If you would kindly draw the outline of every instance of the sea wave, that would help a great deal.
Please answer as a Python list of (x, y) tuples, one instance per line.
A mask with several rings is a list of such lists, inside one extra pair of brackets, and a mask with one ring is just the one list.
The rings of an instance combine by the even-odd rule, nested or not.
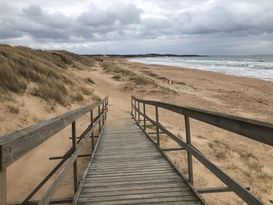
[(212, 71), (219, 72), (232, 75), (242, 76), (261, 79), (273, 82), (273, 56), (267, 56), (262, 58), (261, 56), (255, 56), (252, 58), (248, 58), (236, 56), (235, 57), (219, 56), (214, 57), (157, 57), (135, 58), (129, 58), (130, 61), (138, 62), (148, 64), (156, 64), (173, 66), (190, 68), (202, 70), (207, 70)]

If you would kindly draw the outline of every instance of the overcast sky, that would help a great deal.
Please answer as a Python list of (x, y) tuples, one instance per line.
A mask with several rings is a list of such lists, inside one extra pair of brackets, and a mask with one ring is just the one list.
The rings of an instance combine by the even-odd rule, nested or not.
[(69, 0), (17, 0), (0, 0), (0, 43), (29, 46), (34, 48), (51, 49), (63, 49), (79, 53), (91, 54), (98, 53), (130, 54), (137, 53), (165, 53), (188, 54), (273, 54), (273, 0), (198, 0)]

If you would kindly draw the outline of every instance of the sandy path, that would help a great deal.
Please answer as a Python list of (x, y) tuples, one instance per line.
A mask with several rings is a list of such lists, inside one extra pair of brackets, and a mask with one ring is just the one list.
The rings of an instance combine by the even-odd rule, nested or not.
[(107, 96), (109, 97), (109, 120), (114, 119), (122, 118), (126, 115), (129, 114), (130, 108), (130, 97), (129, 93), (127, 93), (121, 90), (121, 86), (122, 82), (114, 81), (116, 80), (112, 79), (112, 75), (108, 75), (103, 72), (101, 67), (96, 67), (96, 71), (88, 72), (90, 71), (77, 71), (76, 75), (80, 76), (81, 77), (89, 77), (95, 81), (95, 93), (101, 98), (103, 98)]

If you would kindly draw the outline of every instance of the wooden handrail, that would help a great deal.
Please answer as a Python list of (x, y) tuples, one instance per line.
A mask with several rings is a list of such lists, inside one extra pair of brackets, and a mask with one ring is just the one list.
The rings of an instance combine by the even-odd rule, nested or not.
[[(243, 187), (237, 182), (226, 174), (219, 168), (214, 164), (204, 155), (195, 147), (190, 143), (190, 134), (189, 130), (190, 128), (189, 121), (189, 117), (211, 124), (255, 140), (269, 145), (273, 145), (273, 125), (269, 123), (266, 123), (228, 115), (192, 108), (187, 108), (175, 105), (154, 101), (141, 100), (134, 97), (132, 99), (131, 106), (132, 104), (131, 113), (136, 121), (142, 128), (145, 133), (149, 136), (149, 135), (146, 131), (146, 121), (148, 121), (157, 128), (157, 134), (159, 129), (178, 144), (185, 150), (188, 152), (188, 164), (189, 184), (193, 185), (193, 178), (192, 162), (189, 156), (194, 156), (198, 160), (216, 176), (229, 187), (225, 190), (231, 190), (239, 196), (243, 200), (247, 203), (251, 205), (263, 205), (260, 201), (245, 188)], [(156, 112), (156, 122), (149, 117), (148, 117), (145, 111), (145, 105), (150, 105), (162, 108), (181, 114), (185, 116), (186, 129), (187, 141), (186, 143), (177, 137), (163, 126), (158, 120), (158, 112)], [(257, 140), (255, 136), (245, 129), (248, 126), (252, 127), (249, 129), (255, 131), (255, 133), (259, 131), (263, 133), (262, 131), (265, 130), (265, 137)], [(143, 118), (144, 123), (143, 128), (140, 123), (140, 114)], [(143, 103), (143, 112), (141, 112), (140, 108), (139, 103)], [(159, 149), (161, 150), (158, 138), (156, 143)], [(168, 160), (170, 158), (163, 153)], [(215, 192), (219, 191), (215, 188)], [(243, 124), (243, 126), (239, 125)], [(241, 130), (239, 129), (244, 128)]]
[(161, 102), (157, 101), (152, 101), (139, 99), (133, 96), (132, 99), (147, 105), (159, 106), (158, 107), (178, 113), (192, 118), (215, 126), (238, 134), (243, 136), (263, 143), (268, 145), (273, 146), (273, 124), (265, 122), (249, 119), (221, 113), (215, 112), (189, 107), (184, 107), (176, 105)]
[[(99, 126), (99, 134), (100, 136), (106, 117), (106, 113), (108, 110), (108, 96), (102, 100), (85, 107), (79, 108), (56, 117), (42, 122), (33, 126), (8, 134), (4, 136), (0, 137), (0, 205), (6, 205), (6, 168), (25, 154), (69, 125), (72, 124), (72, 139), (73, 145), (64, 155), (62, 159), (37, 186), (22, 203), (31, 203), (30, 200), (44, 184), (48, 181), (50, 177), (54, 175), (61, 166), (65, 166), (62, 171), (46, 193), (46, 194), (38, 204), (49, 204), (51, 199), (69, 169), (73, 164), (74, 186), (74, 192), (76, 192), (78, 187), (77, 170), (77, 159), (83, 146), (87, 139), (90, 135), (92, 139), (92, 148), (94, 141), (94, 131), (98, 124)], [(78, 137), (76, 135), (76, 120), (88, 112), (90, 112), (90, 124), (84, 132)], [(95, 108), (98, 108), (98, 115), (93, 119), (93, 112)], [(66, 203), (69, 200), (63, 199), (58, 201)], [(90, 156), (91, 154), (85, 155)]]

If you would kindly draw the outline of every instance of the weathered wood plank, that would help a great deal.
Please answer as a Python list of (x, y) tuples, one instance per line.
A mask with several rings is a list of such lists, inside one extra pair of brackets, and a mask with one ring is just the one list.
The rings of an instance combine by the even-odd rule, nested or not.
[(127, 149), (126, 152), (123, 150), (117, 150), (115, 151), (114, 149), (114, 151), (110, 149), (108, 149), (110, 150), (106, 152), (108, 153), (104, 153), (96, 155), (97, 156), (109, 156), (121, 154), (125, 153), (127, 154), (131, 154), (135, 153), (136, 154), (140, 153), (147, 154), (151, 154), (153, 153), (150, 148), (146, 149)]
[(133, 185), (139, 184), (156, 183), (168, 183), (177, 182), (177, 179), (159, 179), (161, 178), (153, 179), (149, 179), (136, 181), (130, 182), (132, 181), (126, 181), (110, 182), (112, 181), (104, 182), (92, 182), (92, 179), (88, 178), (86, 178), (86, 182), (85, 183), (90, 185), (92, 187), (110, 186), (120, 186), (128, 184), (135, 184)]
[[(96, 165), (100, 165), (100, 166), (113, 164), (118, 165), (130, 164), (130, 162), (126, 161), (122, 161), (122, 160), (119, 162), (111, 163), (111, 160), (109, 163), (109, 161), (101, 163), (102, 164), (95, 162), (93, 163)], [(161, 158), (159, 159), (151, 159), (149, 162), (152, 164), (159, 164), (164, 160)], [(140, 159), (141, 160), (135, 160), (135, 163), (133, 162), (131, 163), (137, 164), (142, 164), (146, 161), (144, 161)]]
[(114, 186), (96, 187), (96, 189), (95, 189), (87, 184), (84, 185), (84, 190), (82, 190), (82, 192), (86, 191), (91, 192), (89, 191), (96, 192), (102, 192), (117, 191), (136, 190), (149, 190), (161, 188), (168, 188), (170, 187), (175, 188), (176, 187), (185, 188), (185, 187), (190, 188), (183, 182), (172, 182), (174, 183), (170, 183), (166, 184), (167, 183), (161, 184), (149, 184), (151, 183), (143, 184), (136, 184), (138, 185), (129, 184), (121, 186)]
[[(137, 175), (141, 175), (141, 174), (143, 175), (151, 173), (150, 171), (142, 172), (138, 171), (140, 172), (134, 173), (136, 172), (127, 172), (125, 173), (117, 172), (109, 174), (106, 175), (109, 176), (126, 176), (135, 175), (133, 174)], [(152, 173), (156, 174), (160, 174), (163, 175), (170, 172), (170, 170), (166, 170), (168, 171), (155, 171)], [(95, 172), (92, 173), (91, 171), (90, 175), (97, 176), (104, 176), (107, 174), (103, 173), (100, 174)], [(89, 175), (90, 174), (86, 175), (89, 176)]]
[(119, 170), (123, 169), (122, 170), (132, 169), (136, 168), (134, 169), (156, 168), (166, 168), (169, 166), (167, 165), (158, 164), (150, 165), (145, 164), (141, 165), (134, 165), (126, 164), (128, 165), (118, 166), (102, 166), (92, 167), (91, 171), (92, 170), (101, 171), (108, 169), (113, 170)]
[(97, 156), (96, 159), (101, 160), (108, 160), (115, 161), (117, 159), (118, 162), (119, 160), (122, 156), (124, 160), (130, 160), (142, 158), (146, 159), (144, 158), (148, 157), (150, 158), (156, 157), (163, 158), (163, 156), (158, 153), (153, 153), (149, 154), (140, 154), (136, 155), (130, 154), (130, 155), (128, 154), (112, 156)]
[[(96, 203), (94, 204), (103, 205), (120, 205), (118, 204), (124, 205), (122, 204), (131, 205), (141, 205), (153, 204), (168, 205), (172, 204), (173, 205), (200, 205), (200, 203), (196, 201), (178, 201), (180, 200), (175, 201), (174, 199), (170, 199), (169, 201), (165, 202), (165, 199), (164, 202), (153, 201), (146, 203), (148, 202), (136, 201), (126, 201), (123, 203), (112, 202), (102, 203)], [(93, 203), (87, 202), (81, 202), (78, 204), (82, 205), (86, 205), (91, 204)]]
[(134, 173), (138, 174), (136, 173), (144, 173), (149, 172), (147, 173), (162, 172), (171, 172), (174, 170), (170, 167), (163, 168), (161, 167), (159, 168), (143, 168), (127, 169), (121, 169), (123, 168), (119, 169), (112, 170), (110, 169), (106, 170), (98, 171), (93, 169), (92, 171), (94, 172), (96, 171), (96, 173), (101, 175), (102, 174), (113, 174), (118, 173), (123, 174)]
[(88, 177), (87, 175), (87, 179), (88, 179), (93, 182), (90, 183), (100, 182), (99, 183), (107, 182), (105, 183), (124, 182), (132, 182), (130, 181), (136, 182), (140, 182), (148, 180), (155, 180), (159, 179), (166, 180), (179, 180), (180, 178), (180, 177), (176, 175), (172, 175), (169, 173), (167, 173), (160, 177), (157, 175), (155, 176), (151, 175), (147, 175), (129, 176), (123, 176), (109, 177), (103, 178), (99, 177)]
[(95, 190), (91, 188), (89, 189), (85, 189), (83, 192), (82, 190), (82, 194), (90, 194), (90, 197), (95, 196), (109, 196), (125, 194), (139, 194), (152, 193), (171, 192), (175, 191), (184, 192), (189, 191), (191, 190), (187, 187), (169, 186), (167, 187), (151, 187), (149, 188), (141, 187), (137, 189), (138, 188), (124, 189), (124, 188), (120, 190), (113, 189), (101, 190)]
[(103, 166), (99, 167), (92, 167), (91, 171), (96, 171), (98, 172), (106, 170), (111, 171), (115, 171), (115, 170), (119, 171), (122, 170), (126, 171), (138, 169), (138, 170), (141, 169), (154, 171), (153, 170), (165, 169), (170, 168), (166, 165), (160, 165), (162, 164), (156, 165), (156, 164), (152, 166), (150, 165), (145, 165), (145, 164), (141, 166), (134, 166), (130, 165), (126, 166), (118, 166), (112, 167), (114, 166), (108, 167)]
[(93, 195), (91, 200), (88, 200), (91, 198), (89, 193), (83, 193), (81, 196), (81, 201), (84, 201), (86, 198), (86, 201), (98, 202), (105, 201), (130, 200), (145, 199), (149, 199), (154, 198), (159, 199), (167, 197), (174, 197), (172, 198), (179, 197), (184, 197), (182, 198), (186, 201), (190, 200), (194, 200), (193, 196), (192, 196), (191, 192), (188, 191), (184, 192), (177, 191), (173, 191), (171, 192), (164, 192), (148, 193), (150, 192), (135, 194), (137, 193), (127, 194), (122, 194), (101, 196), (97, 196)]
[(128, 199), (112, 201), (106, 201), (108, 200), (102, 201), (97, 201), (93, 202), (92, 199), (88, 198), (81, 198), (79, 202), (79, 204), (89, 203), (93, 203), (99, 205), (114, 205), (133, 204), (145, 204), (163, 202), (167, 202), (172, 204), (172, 202), (186, 202), (188, 203), (184, 203), (188, 205), (190, 204), (189, 202), (195, 202), (192, 204), (200, 204), (200, 201), (199, 203), (191, 197), (179, 196), (181, 197), (172, 197), (164, 196), (166, 197), (158, 198), (160, 197), (154, 198), (147, 198), (143, 197)]
[[(137, 178), (135, 179), (146, 178), (150, 178), (155, 177), (153, 178), (158, 178), (162, 177), (162, 174), (156, 174), (150, 173), (152, 174), (144, 174), (128, 175), (123, 175), (122, 174), (122, 179), (133, 179)], [(120, 179), (121, 177), (121, 176), (113, 176), (105, 175), (99, 176), (95, 176), (91, 174), (87, 176), (88, 178), (96, 180), (105, 180)], [(178, 176), (174, 173), (169, 173), (169, 172), (164, 174), (164, 177), (173, 176)]]
[(95, 162), (93, 163), (91, 168), (102, 167), (113, 167), (130, 166), (143, 166), (143, 165), (148, 166), (161, 165), (165, 164), (163, 165), (168, 165), (168, 163), (166, 162), (161, 161), (163, 160), (152, 160), (154, 161), (150, 161), (148, 165), (147, 165), (147, 161), (146, 163), (142, 161), (133, 162), (129, 162), (125, 161), (123, 164), (122, 162), (120, 163), (110, 164), (112, 163), (95, 163)]
[(111, 179), (105, 179), (105, 180), (93, 178), (86, 178), (86, 185), (91, 185), (88, 187), (95, 187), (93, 186), (99, 187), (106, 186), (104, 187), (111, 186), (116, 186), (137, 185), (142, 184), (140, 185), (151, 183), (159, 184), (160, 183), (162, 184), (167, 183), (171, 183), (175, 182), (180, 179), (175, 176), (165, 176), (167, 177), (163, 179), (159, 179), (159, 177), (155, 178), (151, 177), (147, 177), (139, 176), (140, 177), (130, 178), (123, 178), (123, 177)]

